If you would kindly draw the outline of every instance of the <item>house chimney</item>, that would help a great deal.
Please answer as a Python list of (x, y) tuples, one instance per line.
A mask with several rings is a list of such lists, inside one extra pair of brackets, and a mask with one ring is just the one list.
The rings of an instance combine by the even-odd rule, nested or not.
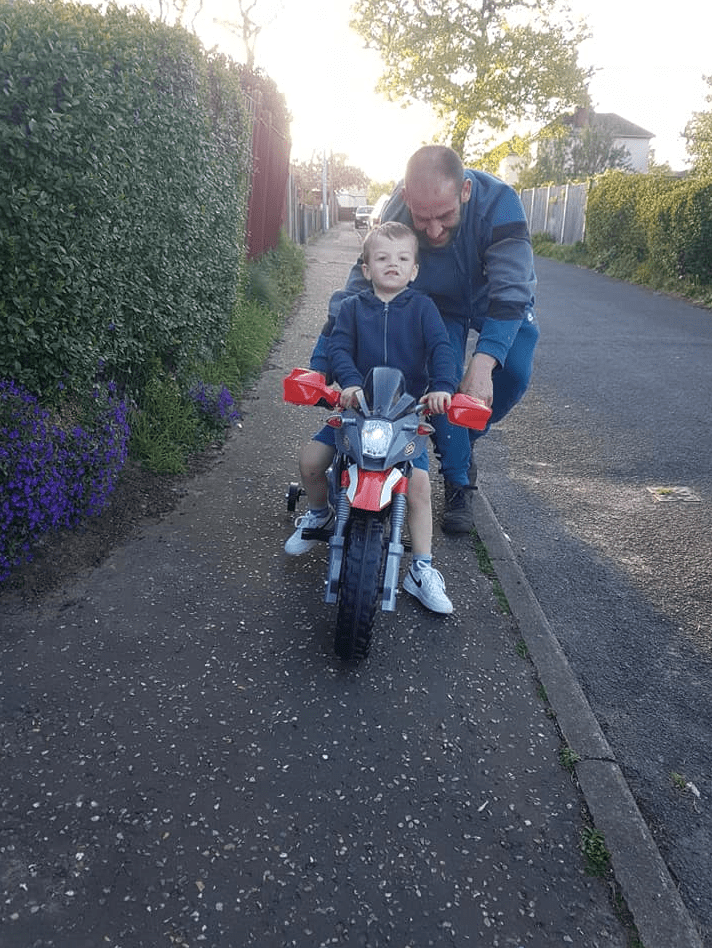
[(589, 126), (590, 122), (590, 118), (589, 109), (586, 107), (577, 107), (573, 117), (573, 126), (576, 128), (585, 128)]

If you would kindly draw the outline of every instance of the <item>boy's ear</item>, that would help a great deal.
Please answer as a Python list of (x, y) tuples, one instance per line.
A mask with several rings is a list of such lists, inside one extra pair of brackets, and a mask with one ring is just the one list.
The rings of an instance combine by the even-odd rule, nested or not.
[(366, 280), (371, 281), (370, 274), (370, 269), (368, 263), (362, 263), (361, 268), (364, 276)]
[(415, 280), (416, 279), (419, 272), (419, 264), (415, 263), (413, 266), (412, 274), (409, 282), (411, 282)]

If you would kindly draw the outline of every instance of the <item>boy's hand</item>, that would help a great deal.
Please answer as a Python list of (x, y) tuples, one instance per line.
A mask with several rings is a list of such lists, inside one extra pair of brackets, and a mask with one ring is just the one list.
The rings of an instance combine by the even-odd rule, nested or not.
[(342, 408), (358, 407), (358, 402), (355, 397), (355, 394), (361, 390), (361, 386), (351, 386), (342, 390), (340, 394), (340, 404)]
[(450, 406), (451, 402), (451, 396), (448, 392), (434, 391), (428, 393), (421, 398), (421, 403), (427, 404), (427, 410), (429, 414), (440, 414), (445, 413)]

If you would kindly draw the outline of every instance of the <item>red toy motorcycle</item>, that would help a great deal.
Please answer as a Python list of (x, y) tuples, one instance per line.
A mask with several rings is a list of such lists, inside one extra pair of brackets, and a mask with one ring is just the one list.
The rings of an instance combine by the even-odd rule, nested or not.
[[(380, 597), (382, 611), (395, 611), (400, 562), (404, 551), (401, 537), (405, 518), (408, 481), (412, 468), (411, 460), (421, 453), (434, 429), (424, 418), (425, 407), (405, 391), (403, 373), (390, 367), (375, 367), (368, 374), (358, 398), (358, 407), (332, 413), (325, 422), (336, 430), (336, 455), (329, 473), (330, 494), (337, 510), (333, 533), (304, 530), (303, 538), (328, 540), (330, 549), (325, 602), (337, 604), (335, 652), (343, 660), (365, 659), (371, 648), (375, 612)], [(329, 387), (320, 373), (296, 368), (284, 381), (284, 400), (290, 403), (335, 408), (339, 402), (339, 390)], [(458, 392), (446, 414), (451, 423), (483, 431), (492, 412), (486, 405)], [(298, 484), (290, 484), (287, 509), (293, 511), (303, 491)]]

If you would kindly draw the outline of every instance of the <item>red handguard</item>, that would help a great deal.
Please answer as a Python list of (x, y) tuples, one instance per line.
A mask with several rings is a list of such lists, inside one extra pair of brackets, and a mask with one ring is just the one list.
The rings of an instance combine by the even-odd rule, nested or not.
[(340, 395), (339, 391), (326, 385), (324, 374), (314, 371), (300, 368), (296, 368), (283, 380), (284, 401), (292, 404), (303, 405), (317, 405), (321, 403), (324, 407), (334, 408), (338, 405)]
[(447, 411), (447, 417), (451, 423), (481, 431), (484, 430), (492, 413), (491, 409), (484, 402), (462, 393), (456, 393), (452, 398), (451, 404)]

